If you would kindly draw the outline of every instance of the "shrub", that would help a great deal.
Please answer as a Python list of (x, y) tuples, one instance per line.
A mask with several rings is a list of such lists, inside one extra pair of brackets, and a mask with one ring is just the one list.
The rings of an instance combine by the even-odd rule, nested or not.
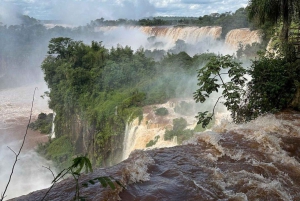
[(161, 116), (165, 116), (169, 114), (168, 110), (166, 108), (162, 107), (163, 108), (159, 108), (155, 110), (155, 115)]
[(150, 140), (146, 145), (146, 147), (150, 147), (155, 145), (160, 137), (161, 136), (155, 136), (154, 140)]
[(238, 122), (250, 120), (255, 118), (259, 115), (269, 112), (275, 112), (283, 109), (288, 107), (297, 91), (297, 84), (300, 80), (299, 73), (300, 75), (300, 65), (296, 62), (288, 62), (283, 58), (268, 58), (261, 55), (259, 60), (253, 62), (251, 67), (248, 72), (251, 75), (252, 79), (248, 84), (248, 90), (246, 95), (241, 104), (237, 114), (238, 116)]
[[(222, 90), (222, 94), (216, 102), (211, 115), (208, 114), (208, 111), (198, 113), (198, 124), (202, 124), (203, 128), (207, 126), (212, 119), (216, 105), (221, 97), (225, 100), (223, 103), (231, 113), (234, 122), (238, 123), (252, 120), (261, 114), (278, 111), (288, 107), (291, 103), (297, 91), (297, 84), (300, 80), (300, 67), (299, 62), (288, 60), (283, 57), (274, 57), (274, 54), (266, 58), (264, 54), (260, 54), (259, 60), (253, 62), (249, 70), (243, 69), (240, 63), (235, 62), (231, 55), (212, 57), (209, 63), (198, 72), (198, 84), (200, 87), (194, 94), (194, 99), (198, 102), (203, 102), (207, 100), (212, 92)], [(247, 83), (247, 89), (244, 90), (245, 82), (244, 74), (247, 73), (253, 78)], [(223, 82), (222, 74), (227, 74), (231, 80), (227, 82)], [(227, 73), (220, 73), (226, 69)]]
[(44, 156), (49, 160), (55, 161), (54, 162), (59, 169), (62, 169), (68, 167), (72, 162), (72, 157), (74, 153), (74, 147), (71, 142), (68, 136), (61, 136), (63, 137), (56, 138), (52, 141), (48, 143), (39, 145), (37, 152)]
[(185, 129), (187, 125), (187, 121), (183, 118), (176, 118), (178, 119), (173, 119), (173, 129), (171, 130), (166, 130), (164, 137), (164, 140), (172, 140), (174, 136), (177, 136), (177, 140), (178, 144), (180, 144), (185, 140), (189, 139), (193, 135), (193, 131), (192, 131), (188, 129), (185, 130)]
[(29, 128), (31, 128), (33, 130), (39, 130), (41, 133), (46, 134), (50, 134), (51, 132), (53, 117), (53, 113), (45, 114), (46, 113), (41, 113), (38, 115), (38, 119), (36, 121), (29, 124)]

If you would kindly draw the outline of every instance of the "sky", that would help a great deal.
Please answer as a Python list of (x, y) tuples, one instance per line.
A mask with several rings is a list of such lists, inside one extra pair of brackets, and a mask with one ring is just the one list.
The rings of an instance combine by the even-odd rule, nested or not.
[(84, 24), (88, 23), (92, 20), (98, 19), (102, 17), (107, 20), (123, 18), (130, 19), (139, 19), (148, 17), (163, 16), (190, 16), (197, 17), (212, 13), (222, 13), (236, 10), (247, 5), (248, 0), (170, 0), (0, 0), (0, 13), (2, 20), (5, 19), (12, 18), (10, 20), (14, 19), (17, 14), (23, 14), (41, 20), (63, 20), (69, 23), (75, 21), (79, 24)]

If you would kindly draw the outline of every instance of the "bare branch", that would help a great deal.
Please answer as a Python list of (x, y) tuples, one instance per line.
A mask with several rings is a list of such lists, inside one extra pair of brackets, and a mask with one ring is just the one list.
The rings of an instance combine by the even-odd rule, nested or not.
[(9, 149), (17, 156), (17, 153), (12, 149), (8, 146), (6, 147)]
[(51, 172), (54, 179), (55, 179), (55, 176), (53, 172), (50, 167), (49, 165), (49, 167), (43, 166), (41, 166), (47, 169)]
[(29, 120), (27, 125), (26, 132), (25, 132), (21, 146), (17, 154), (10, 148), (9, 149), (13, 151), (15, 153), (16, 157), (14, 163), (12, 167), (11, 173), (9, 177), (9, 179), (6, 186), (4, 191), (1, 196), (0, 201), (3, 201), (6, 196), (5, 195), (6, 192), (11, 181), (12, 177), (12, 176), (14, 172), (15, 167), (18, 160), (18, 158), (22, 150), (25, 143), (26, 138), (31, 120), (33, 108), (33, 106), (35, 94), (37, 88), (37, 86), (34, 90), (32, 101), (31, 107)]

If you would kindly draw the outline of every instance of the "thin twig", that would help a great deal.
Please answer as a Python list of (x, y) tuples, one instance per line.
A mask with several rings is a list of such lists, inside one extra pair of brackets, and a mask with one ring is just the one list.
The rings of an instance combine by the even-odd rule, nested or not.
[(69, 169), (65, 169), (61, 171), (62, 174), (65, 170), (66, 172), (65, 173), (58, 177), (56, 179), (56, 176), (52, 182), (52, 185), (51, 186), (45, 194), (43, 198), (42, 197), (41, 201), (45, 201), (44, 200), (48, 194), (54, 186), (56, 182), (57, 182), (67, 174), (68, 174), (70, 170)]
[[(224, 75), (228, 75), (230, 73), (219, 73), (215, 75), (213, 79), (217, 77), (217, 76)], [(224, 84), (224, 83), (223, 82), (223, 84)]]
[(12, 149), (8, 146), (6, 147), (11, 150), (16, 156), (18, 154)]
[(224, 96), (220, 96), (217, 100), (214, 106), (212, 115), (210, 116), (213, 117), (214, 116), (215, 108), (217, 104), (218, 103), (220, 98)]
[(49, 170), (52, 174), (54, 179), (55, 179), (55, 176), (53, 172), (50, 167), (42, 166), (43, 167)]
[(15, 167), (18, 160), (18, 158), (21, 152), (25, 142), (29, 127), (29, 123), (30, 125), (32, 115), (33, 107), (34, 100), (35, 94), (37, 88), (37, 86), (34, 90), (32, 102), (31, 108), (30, 115), (26, 130), (21, 146), (17, 154), (13, 150), (9, 148), (11, 150), (15, 153), (15, 159), (11, 172), (10, 176), (4, 191), (2, 195), (1, 194), (1, 198), (0, 201), (3, 201), (5, 196), (5, 194), (11, 181), (12, 177), (12, 176), (14, 172)]
[(226, 87), (226, 86), (219, 72), (218, 74), (224, 86)]

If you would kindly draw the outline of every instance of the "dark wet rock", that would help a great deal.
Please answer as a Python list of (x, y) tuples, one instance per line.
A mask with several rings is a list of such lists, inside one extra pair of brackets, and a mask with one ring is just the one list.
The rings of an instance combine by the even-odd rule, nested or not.
[[(247, 124), (237, 125), (226, 123), (222, 123), (211, 131), (197, 134), (194, 138), (186, 142), (181, 146), (143, 151), (134, 151), (128, 159), (117, 165), (106, 169), (98, 169), (91, 174), (82, 176), (81, 183), (93, 178), (106, 175), (111, 175), (126, 185), (126, 190), (119, 186), (114, 191), (109, 188), (102, 188), (99, 184), (91, 185), (87, 188), (80, 188), (81, 195), (86, 196), (88, 200), (115, 200), (142, 201), (183, 200), (188, 201), (207, 200), (300, 200), (300, 166), (299, 162), (300, 128), (300, 114), (292, 112), (279, 115), (267, 115)], [(72, 179), (66, 179), (56, 185), (50, 193), (46, 200), (72, 200), (75, 192), (75, 187)], [(40, 200), (47, 190), (40, 190), (28, 195), (13, 199), (18, 201), (29, 200)]]

